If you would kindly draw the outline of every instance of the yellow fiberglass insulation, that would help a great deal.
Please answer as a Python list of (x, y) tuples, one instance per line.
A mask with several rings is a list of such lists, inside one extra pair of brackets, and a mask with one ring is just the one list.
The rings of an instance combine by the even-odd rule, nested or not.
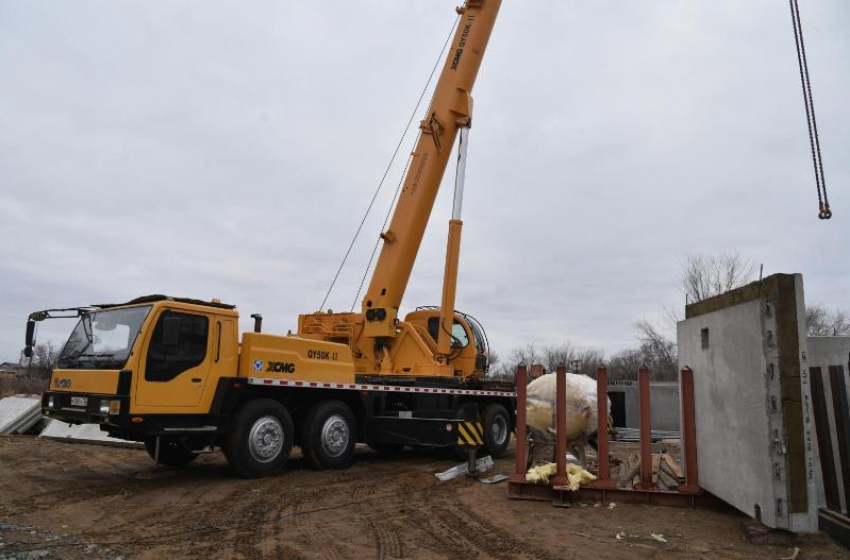
[[(590, 484), (598, 478), (583, 468), (579, 465), (571, 463), (567, 465), (567, 472), (568, 484), (570, 491), (574, 491), (578, 490), (580, 486)], [(556, 472), (556, 463), (548, 463), (531, 468), (527, 473), (526, 478), (527, 482), (542, 484), (548, 484), (551, 477), (555, 476)]]

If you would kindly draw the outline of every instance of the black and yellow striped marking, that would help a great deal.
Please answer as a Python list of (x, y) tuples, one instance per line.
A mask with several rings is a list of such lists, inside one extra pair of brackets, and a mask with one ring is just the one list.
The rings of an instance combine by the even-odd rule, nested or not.
[(484, 433), (483, 426), (480, 422), (468, 421), (463, 421), (458, 424), (458, 436), (457, 445), (462, 446), (473, 446), (477, 447), (484, 445)]

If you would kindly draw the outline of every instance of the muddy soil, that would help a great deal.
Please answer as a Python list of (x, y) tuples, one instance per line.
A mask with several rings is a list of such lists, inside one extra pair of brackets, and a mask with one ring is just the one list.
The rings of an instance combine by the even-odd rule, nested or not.
[[(486, 485), (464, 477), (442, 484), (433, 475), (455, 464), (432, 453), (413, 451), (393, 459), (359, 448), (354, 464), (346, 470), (319, 472), (307, 470), (296, 454), (280, 475), (256, 481), (234, 478), (220, 453), (205, 455), (185, 471), (156, 470), (144, 451), (39, 440), (31, 437), (0, 437), (0, 559), (52, 558), (129, 560), (182, 559), (461, 559), (661, 559), (726, 560), (762, 558), (775, 560), (792, 555), (794, 545), (802, 549), (799, 559), (850, 560), (850, 553), (822, 535), (805, 536), (794, 544), (762, 545), (747, 543), (742, 528), (747, 519), (738, 513), (621, 505), (613, 509), (591, 503), (569, 509), (552, 508), (548, 503), (508, 500), (506, 484)], [(494, 472), (511, 473), (513, 453), (497, 462)], [(651, 534), (663, 535), (666, 544), (652, 539)]]

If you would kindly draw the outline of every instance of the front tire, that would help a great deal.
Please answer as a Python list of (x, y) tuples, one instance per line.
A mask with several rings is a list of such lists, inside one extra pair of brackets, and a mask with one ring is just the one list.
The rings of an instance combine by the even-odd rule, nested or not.
[(292, 420), (286, 408), (280, 402), (270, 399), (258, 399), (246, 403), (234, 416), (233, 426), (224, 443), (223, 449), (231, 467), (236, 473), (245, 478), (260, 478), (274, 473), (282, 469), (289, 457), (294, 439), (294, 428)]
[(322, 401), (313, 406), (305, 417), (302, 428), (301, 448), (305, 460), (310, 467), (317, 470), (334, 469), (341, 468), (348, 465), (353, 456), (356, 443), (356, 420), (350, 408), (344, 403), (340, 401)]
[(496, 459), (504, 455), (510, 442), (511, 424), (510, 416), (506, 408), (500, 404), (491, 404), (486, 408), (483, 421), (484, 427), (484, 438), (485, 448), (492, 458)]
[[(173, 468), (179, 468), (184, 467), (197, 458), (198, 454), (187, 450), (177, 440), (165, 437), (161, 437), (158, 461), (158, 464)], [(144, 444), (145, 448), (151, 459), (157, 461), (156, 442), (156, 437), (145, 439)]]

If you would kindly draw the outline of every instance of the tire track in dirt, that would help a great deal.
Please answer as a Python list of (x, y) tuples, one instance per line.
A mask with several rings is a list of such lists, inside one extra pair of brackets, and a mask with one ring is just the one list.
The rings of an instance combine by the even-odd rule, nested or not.
[(404, 551), (403, 544), (395, 527), (388, 521), (381, 505), (373, 503), (370, 498), (379, 486), (371, 484), (356, 487), (351, 495), (351, 501), (360, 503), (355, 508), (358, 519), (363, 523), (364, 529), (369, 528), (372, 534), (375, 548), (375, 560), (391, 560), (404, 558)]
[(424, 492), (423, 499), (427, 507), (414, 508), (406, 518), (420, 534), (418, 541), (424, 547), (443, 555), (448, 550), (455, 550), (458, 556), (480, 556), (501, 560), (559, 560), (546, 551), (536, 546), (531, 542), (515, 537), (509, 532), (495, 525), (459, 501), (457, 492), (448, 495)]
[(308, 524), (306, 518), (316, 506), (324, 492), (307, 492), (302, 498), (296, 500), (292, 507), (293, 523), (296, 530), (296, 539), (299, 535), (302, 542), (308, 543), (310, 552), (318, 558), (333, 560), (346, 560), (348, 557), (336, 543), (337, 539), (335, 535), (330, 534), (321, 524), (317, 523)]

